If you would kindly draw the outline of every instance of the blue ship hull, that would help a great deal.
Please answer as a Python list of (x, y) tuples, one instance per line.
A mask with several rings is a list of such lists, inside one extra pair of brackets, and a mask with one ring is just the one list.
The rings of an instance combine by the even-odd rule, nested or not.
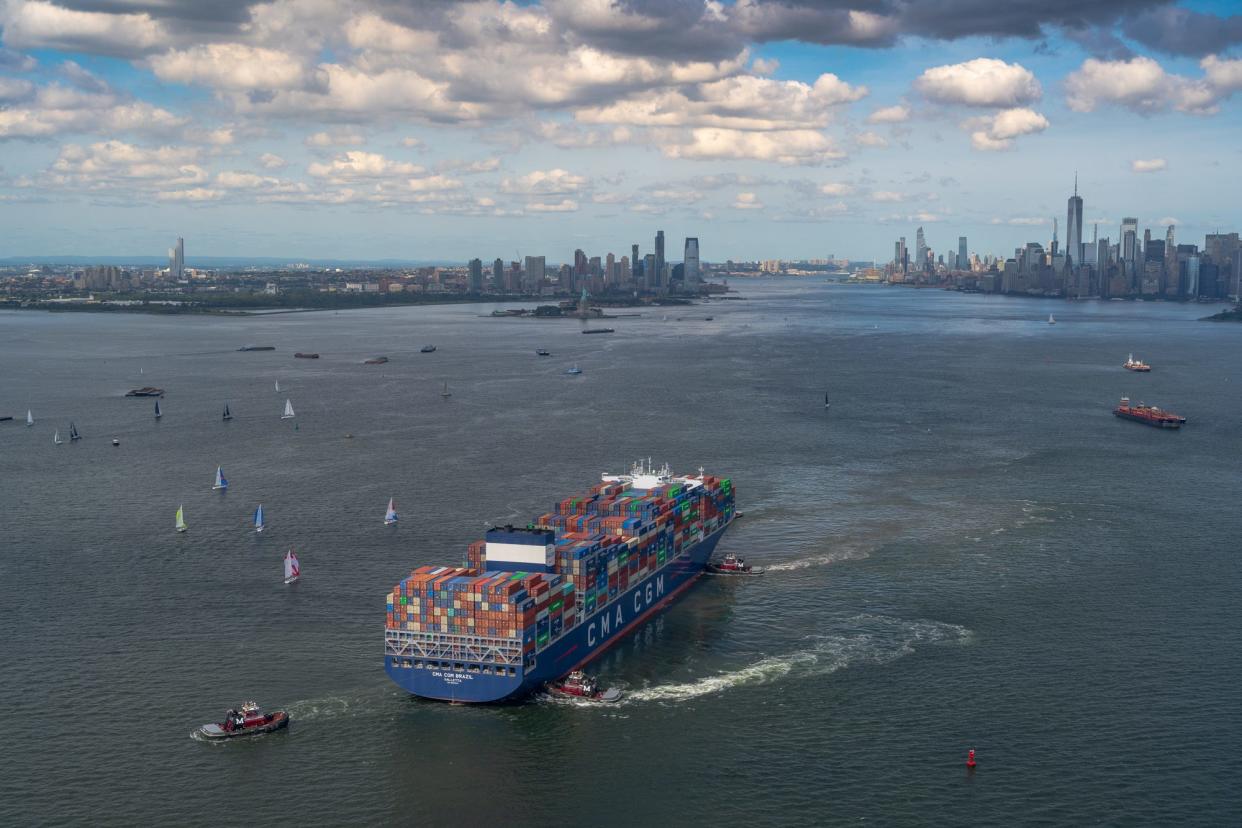
[(498, 675), (463, 661), (441, 661), (432, 666), (427, 661), (385, 654), (385, 668), (390, 678), (403, 689), (420, 697), (462, 703), (486, 703), (518, 699), (586, 664), (639, 627), (647, 618), (672, 604), (701, 575), (717, 544), (730, 524), (726, 524), (633, 586), (590, 616), (582, 617), (575, 627), (523, 664), (515, 667), (512, 675)]

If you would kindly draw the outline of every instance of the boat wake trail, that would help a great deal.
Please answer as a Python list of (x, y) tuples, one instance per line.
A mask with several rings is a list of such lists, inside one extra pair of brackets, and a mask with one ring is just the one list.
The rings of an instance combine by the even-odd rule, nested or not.
[(683, 702), (744, 686), (774, 684), (784, 679), (827, 675), (856, 664), (883, 664), (913, 653), (920, 645), (969, 643), (971, 632), (962, 626), (927, 620), (909, 621), (885, 616), (861, 615), (847, 620), (849, 631), (837, 634), (808, 637), (809, 646), (781, 656), (769, 656), (740, 669), (698, 679), (687, 683), (654, 686), (627, 692), (622, 703), (648, 702), (667, 703)]
[(358, 717), (374, 713), (377, 709), (381, 697), (395, 694), (385, 689), (365, 694), (331, 696), (314, 699), (301, 700), (290, 703), (287, 707), (291, 722)]
[(765, 572), (795, 571), (812, 567), (827, 565), (848, 560), (857, 560), (867, 558), (879, 544), (840, 544), (836, 545), (832, 551), (791, 561), (772, 564), (759, 564)]

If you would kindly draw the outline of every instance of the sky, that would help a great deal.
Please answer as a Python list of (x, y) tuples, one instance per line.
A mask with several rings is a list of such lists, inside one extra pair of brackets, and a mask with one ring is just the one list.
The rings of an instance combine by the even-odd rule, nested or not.
[(1174, 223), (1178, 241), (1202, 244), (1205, 232), (1242, 229), (1242, 4), (1217, 0), (553, 0), (520, 3), (489, 0), (0, 0), (0, 256), (158, 256), (183, 235), (187, 257), (216, 256), (458, 261), (543, 255), (551, 262), (571, 261), (575, 247), (598, 256), (651, 252), (656, 230), (666, 231), (669, 260), (679, 259), (683, 237), (697, 236), (704, 261), (817, 258), (890, 259), (894, 240), (923, 228), (934, 252), (948, 252), (964, 234), (973, 253), (1008, 255), (1027, 241), (1048, 242), (1076, 181), (1084, 201), (1085, 235), (1116, 238), (1121, 217), (1135, 216), (1159, 238)]

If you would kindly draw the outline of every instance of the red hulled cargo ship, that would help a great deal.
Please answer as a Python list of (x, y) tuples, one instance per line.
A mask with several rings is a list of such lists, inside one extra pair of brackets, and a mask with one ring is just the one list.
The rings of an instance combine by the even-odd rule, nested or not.
[(1123, 397), (1118, 406), (1114, 410), (1114, 414), (1119, 417), (1136, 421), (1155, 427), (1176, 429), (1186, 422), (1186, 418), (1154, 406), (1148, 406), (1142, 403), (1133, 406), (1128, 398)]
[(697, 476), (674, 476), (669, 470), (636, 464), (629, 475), (607, 475), (586, 494), (569, 498), (525, 528), (497, 527), (469, 547), (465, 568), (419, 566), (388, 594), (385, 633), (385, 669), (392, 680), (408, 692), (422, 697), (458, 702), (496, 702), (520, 697), (583, 666), (673, 601), (702, 574), (713, 550), (735, 515), (732, 481), (699, 472)]

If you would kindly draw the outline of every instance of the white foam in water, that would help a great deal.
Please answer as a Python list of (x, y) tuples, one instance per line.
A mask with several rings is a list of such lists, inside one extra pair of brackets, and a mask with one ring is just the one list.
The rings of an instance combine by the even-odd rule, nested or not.
[(841, 545), (831, 553), (810, 556), (792, 561), (759, 566), (767, 572), (793, 571), (830, 564), (846, 560), (855, 560), (867, 558), (875, 547), (873, 546), (864, 547), (860, 545), (852, 546)]
[(964, 643), (970, 639), (970, 631), (961, 626), (933, 621), (906, 621), (884, 616), (862, 615), (849, 620), (849, 626), (859, 628), (845, 634), (809, 637), (812, 646), (781, 656), (770, 656), (737, 670), (706, 677), (688, 683), (663, 685), (626, 692), (623, 702), (682, 702), (743, 686), (772, 684), (788, 677), (826, 675), (856, 663), (884, 663), (912, 653), (919, 644)]

